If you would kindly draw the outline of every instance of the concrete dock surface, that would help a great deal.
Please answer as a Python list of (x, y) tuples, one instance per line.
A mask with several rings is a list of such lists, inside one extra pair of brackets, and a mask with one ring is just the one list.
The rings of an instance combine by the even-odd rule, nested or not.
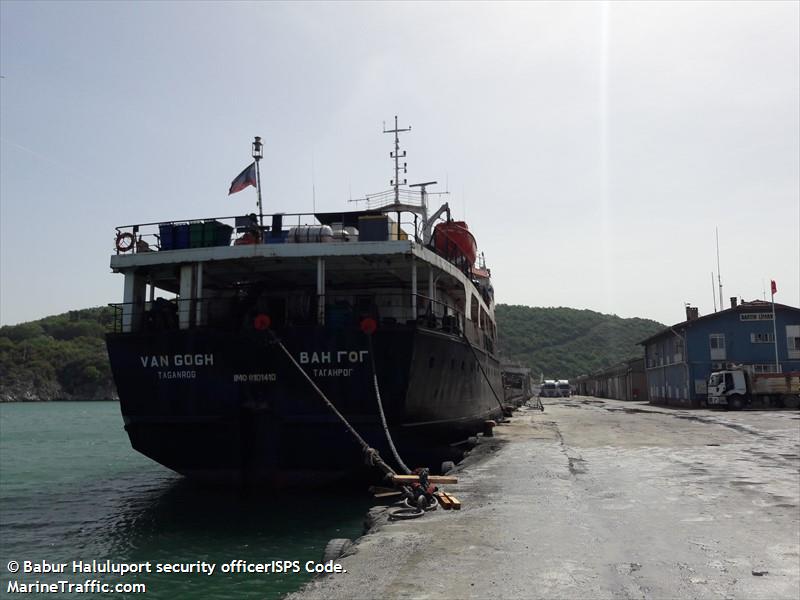
[(463, 501), (462, 511), (436, 510), (416, 520), (381, 523), (358, 541), (352, 554), (338, 560), (348, 572), (319, 578), (289, 598), (296, 600), (324, 599), (465, 598), (665, 598), (800, 599), (800, 413), (796, 411), (742, 411), (678, 410), (637, 403), (579, 397), (546, 400), (544, 413), (525, 407), (481, 443), (456, 471), (460, 483), (443, 487)]

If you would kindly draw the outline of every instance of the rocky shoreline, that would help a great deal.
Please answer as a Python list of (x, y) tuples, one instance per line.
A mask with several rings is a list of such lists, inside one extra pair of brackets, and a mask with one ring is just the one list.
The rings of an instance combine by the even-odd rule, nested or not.
[(56, 384), (39, 387), (32, 385), (13, 385), (0, 387), (0, 403), (7, 403), (22, 402), (26, 403), (37, 402), (82, 401), (119, 401), (115, 386), (99, 386), (93, 389), (79, 390), (74, 393), (67, 393), (60, 385)]

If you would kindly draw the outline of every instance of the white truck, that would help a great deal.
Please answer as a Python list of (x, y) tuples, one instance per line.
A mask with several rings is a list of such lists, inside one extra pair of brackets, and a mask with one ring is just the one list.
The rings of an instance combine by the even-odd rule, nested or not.
[(755, 374), (750, 367), (742, 366), (714, 372), (710, 375), (707, 390), (707, 404), (711, 407), (724, 407), (730, 410), (740, 410), (747, 406), (798, 408), (800, 404), (800, 372)]
[(571, 387), (568, 380), (558, 380), (557, 385), (558, 395), (562, 397), (571, 397)]
[(554, 380), (545, 380), (542, 384), (540, 390), (540, 397), (559, 397), (560, 395), (557, 386), (557, 382)]

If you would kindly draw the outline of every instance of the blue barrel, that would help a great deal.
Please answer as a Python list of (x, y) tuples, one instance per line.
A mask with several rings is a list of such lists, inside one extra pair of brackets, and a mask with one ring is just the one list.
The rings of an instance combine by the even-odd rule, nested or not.
[(172, 250), (174, 247), (174, 226), (170, 223), (163, 223), (159, 225), (160, 250)]
[(265, 240), (267, 244), (275, 244), (286, 243), (288, 236), (288, 230), (277, 232), (270, 232), (270, 234), (266, 236), (266, 240)]
[(189, 224), (179, 224), (174, 226), (174, 249), (186, 249), (190, 247), (190, 231)]

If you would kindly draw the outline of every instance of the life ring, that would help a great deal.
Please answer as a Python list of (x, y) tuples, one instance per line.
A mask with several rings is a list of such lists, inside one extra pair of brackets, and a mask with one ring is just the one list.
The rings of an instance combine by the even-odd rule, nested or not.
[(116, 247), (117, 251), (122, 252), (126, 252), (130, 251), (133, 247), (135, 239), (133, 234), (129, 232), (121, 232), (117, 234), (116, 241)]

